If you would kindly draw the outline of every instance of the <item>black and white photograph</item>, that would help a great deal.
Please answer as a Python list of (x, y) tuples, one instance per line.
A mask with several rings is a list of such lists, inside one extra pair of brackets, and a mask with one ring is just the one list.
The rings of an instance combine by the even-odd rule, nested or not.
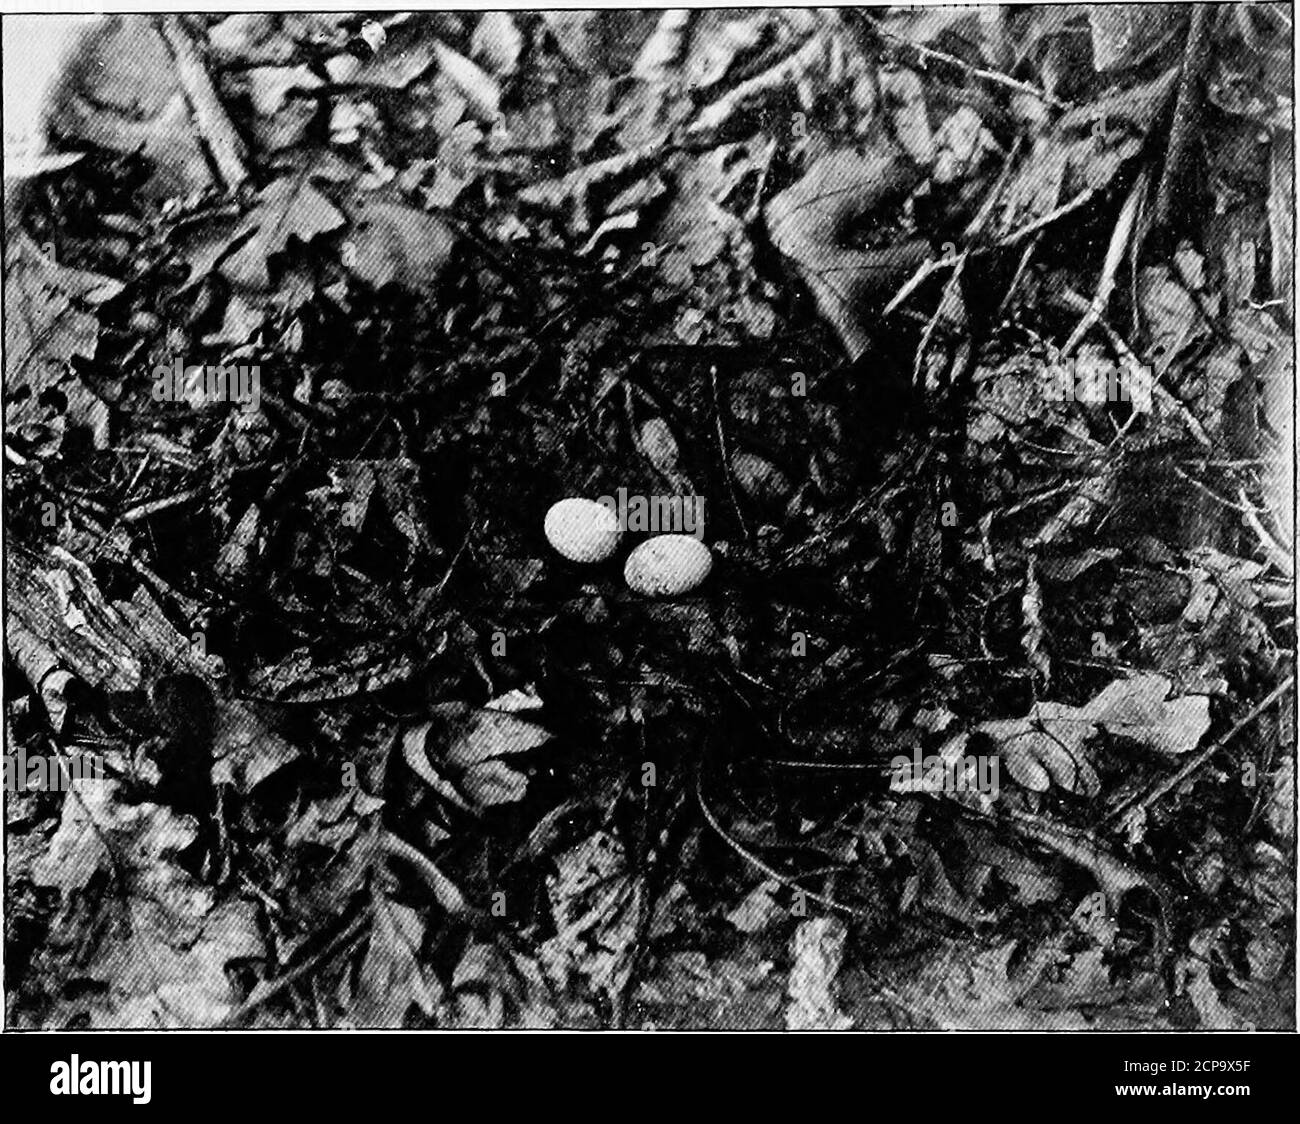
[[(4, 1029), (61, 1059), (34, 1079), (47, 1092), (150, 1098), (122, 1035), (70, 1054), (58, 1031), (1022, 1032), (1018, 1038), (1157, 1032), (1222, 1032), (1296, 1031), (1295, 184), (1293, 5), (1276, 2), (297, 11), (135, 10), (103, 3), (3, 7), (3, 421)], [(1204, 1098), (1249, 1096), (1252, 1075), (1222, 1063), (1146, 1062), (1096, 1081)]]

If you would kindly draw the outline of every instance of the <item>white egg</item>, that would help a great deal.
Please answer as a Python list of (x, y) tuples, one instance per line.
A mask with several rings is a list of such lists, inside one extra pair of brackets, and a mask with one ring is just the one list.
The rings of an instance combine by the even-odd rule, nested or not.
[(708, 547), (692, 536), (679, 534), (655, 536), (640, 545), (628, 557), (625, 568), (625, 581), (634, 592), (653, 597), (668, 597), (681, 595), (699, 586), (709, 574), (712, 566), (712, 555)]
[(575, 497), (559, 501), (548, 510), (544, 522), (544, 533), (551, 546), (565, 558), (582, 563), (596, 563), (608, 559), (617, 549), (621, 533), (617, 515), (611, 508), (593, 500)]

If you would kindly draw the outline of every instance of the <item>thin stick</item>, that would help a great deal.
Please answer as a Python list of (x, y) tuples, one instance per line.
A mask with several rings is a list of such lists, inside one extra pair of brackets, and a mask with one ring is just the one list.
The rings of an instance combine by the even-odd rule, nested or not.
[[(1198, 443), (1208, 449), (1213, 449), (1213, 443), (1199, 421), (1181, 401), (1159, 381), (1159, 376), (1152, 374), (1150, 380), (1153, 398), (1180, 416)], [(1133, 350), (1103, 316), (1099, 315), (1095, 321), (1096, 326), (1100, 327), (1120, 357), (1139, 369), (1146, 370), (1146, 365), (1141, 363)], [(1082, 295), (1068, 289), (1061, 296), (1061, 303), (1069, 307), (1085, 311), (1085, 320), (1093, 308)], [(1130, 430), (1139, 414), (1134, 410), (1108, 448), (1112, 447)]]
[(941, 270), (959, 265), (966, 259), (964, 253), (923, 262), (889, 302), (880, 314), (881, 319), (892, 315), (903, 302), (932, 274)]
[(1162, 227), (1168, 227), (1195, 133), (1201, 97), (1201, 78), (1209, 56), (1211, 5), (1203, 3), (1191, 4), (1190, 22), (1185, 45), (1179, 86), (1162, 175), (1158, 188), (1155, 206), (1155, 224)]
[(228, 189), (238, 188), (249, 176), (243, 161), (244, 147), (216, 92), (198, 49), (189, 33), (176, 15), (169, 14), (159, 18), (158, 27), (175, 60), (177, 77), (193, 113), (195, 126), (210, 152), (218, 172)]
[(452, 881), (423, 852), (389, 830), (383, 830), (380, 835), (380, 845), (386, 855), (405, 861), (421, 878), (432, 891), (439, 905), (452, 915), (473, 918), (482, 916), (481, 911), (470, 905)]
[(799, 893), (833, 911), (852, 918), (863, 920), (871, 918), (868, 913), (811, 890), (803, 888), (795, 879), (779, 871), (754, 854), (727, 832), (709, 807), (703, 795), (701, 773), (697, 770), (695, 780), (695, 792), (697, 803), (706, 821), (724, 843), (745, 861), (770, 878), (789, 889)]
[[(1097, 193), (1094, 188), (1085, 188), (1070, 200), (1048, 213), (997, 239), (992, 246), (970, 248), (964, 253), (924, 262), (891, 300), (880, 315), (884, 317), (891, 315), (919, 286), (924, 280), (937, 271), (959, 265), (966, 255), (981, 257), (988, 254), (991, 249), (1010, 247), (1038, 234), (1046, 227), (1091, 201)], [(1009, 293), (1013, 292), (1033, 250), (1036, 240), (1025, 252)]]
[[(701, 772), (697, 769), (695, 776), (695, 793), (697, 803), (706, 821), (724, 843), (745, 861), (776, 882), (834, 911), (856, 919), (869, 919), (869, 914), (800, 886), (796, 881), (770, 866), (732, 837), (719, 822), (704, 799)], [(914, 1017), (936, 1022), (940, 1021), (935, 1014), (908, 1001), (862, 965), (862, 970), (882, 997)]]
[(1190, 759), (1173, 774), (1151, 787), (1145, 795), (1134, 797), (1117, 808), (1106, 817), (1106, 823), (1113, 823), (1138, 807), (1145, 809), (1174, 789), (1205, 764), (1218, 752), (1291, 690), (1295, 684), (1295, 676), (1291, 675), (1255, 706), (1226, 733)]
[(1106, 311), (1126, 249), (1131, 239), (1139, 206), (1148, 184), (1148, 171), (1144, 169), (1136, 179), (1122, 208), (1113, 231), (1095, 294), (1088, 310), (1074, 330), (1061, 351), (1061, 358), (1067, 357), (1084, 336), (1100, 319)]
[(195, 488), (166, 497), (137, 505), (129, 509), (120, 516), (120, 521), (127, 524), (134, 523), (175, 507), (182, 506), (201, 498), (204, 494), (204, 488)]
[(981, 69), (957, 57), (935, 49), (918, 44), (902, 36), (887, 30), (872, 16), (859, 12), (859, 16), (875, 34), (917, 53), (922, 60), (934, 60), (952, 65), (980, 79), (1028, 94), (1045, 103), (1061, 109), (1072, 108), (1072, 103), (1058, 99), (1038, 88), (997, 71)]
[(1001, 238), (996, 245), (1003, 247), (1011, 246), (1038, 232), (1047, 226), (1091, 201), (1097, 193), (1094, 188), (1084, 188), (1070, 200), (1051, 211)]
[(722, 410), (716, 364), (710, 364), (711, 387), (714, 407), (716, 430), (722, 467), (732, 505), (737, 517), (743, 534), (746, 540), (750, 539), (749, 527), (737, 495), (733, 479), (730, 458), (728, 454), (722, 418)]
[(1041, 236), (1036, 236), (1029, 241), (1021, 255), (1016, 270), (999, 306), (997, 314), (998, 319), (1004, 316), (1011, 303), (1017, 289), (1041, 240)]
[(1294, 576), (1294, 565), (1286, 550), (1267, 529), (1258, 517), (1254, 508), (1250, 506), (1244, 487), (1238, 485), (1238, 491), (1243, 521), (1258, 537), (1261, 547), (1273, 563), (1289, 578)]
[(222, 1027), (235, 1025), (308, 974), (338, 955), (348, 955), (365, 937), (371, 918), (368, 908), (319, 952), (271, 983), (236, 1007), (216, 1025)]

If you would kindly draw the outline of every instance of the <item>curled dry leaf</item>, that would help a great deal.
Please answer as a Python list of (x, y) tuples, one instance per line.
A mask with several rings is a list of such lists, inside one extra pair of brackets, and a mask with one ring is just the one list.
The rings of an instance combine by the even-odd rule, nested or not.
[(853, 1020), (840, 1010), (833, 988), (842, 963), (847, 930), (843, 922), (836, 918), (819, 918), (801, 921), (793, 937), (792, 957), (793, 961), (788, 984), (790, 1003), (786, 1011), (786, 1025), (789, 1030), (842, 1030), (853, 1026)]
[(638, 433), (638, 444), (643, 454), (658, 471), (666, 475), (672, 475), (680, 470), (680, 453), (678, 445), (667, 423), (661, 418), (653, 418), (643, 423)]
[(471, 114), (481, 123), (489, 125), (495, 124), (500, 119), (500, 89), (495, 79), (478, 65), (439, 41), (434, 41), (434, 49), (439, 67), (465, 98)]
[(394, 283), (416, 291), (425, 288), (436, 280), (449, 260), (454, 244), (454, 237), (450, 228), (438, 217), (398, 203), (376, 202), (358, 199), (351, 209), (356, 226), (343, 245), (343, 264), (353, 275), (376, 289)]
[(239, 247), (222, 261), (221, 272), (233, 283), (255, 289), (270, 288), (269, 260), (286, 249), (292, 237), (307, 242), (320, 234), (337, 230), (345, 224), (345, 215), (313, 186), (307, 174), (277, 179), (260, 192), (254, 207), (235, 230), (231, 242)]
[[(68, 998), (74, 1008), (81, 1007), (92, 1026), (118, 1028), (211, 1027), (232, 1011), (236, 998), (225, 969), (230, 961), (261, 959), (266, 950), (257, 928), (257, 911), (251, 903), (234, 898), (216, 905), (215, 893), (176, 863), (176, 856), (194, 842), (198, 828), (192, 817), (178, 816), (165, 806), (127, 801), (116, 781), (95, 779), (74, 782), (65, 799), (63, 816), (46, 855), (33, 864), (33, 881), (57, 889), (64, 895), (66, 924), (85, 924), (82, 908), (102, 911), (100, 922), (76, 938), (77, 955), (64, 969), (65, 984), (84, 998)], [(115, 881), (111, 891), (95, 899), (92, 882), (101, 873)], [(91, 895), (78, 907), (81, 894)]]
[(375, 899), (374, 915), (365, 958), (362, 964), (352, 1016), (361, 1027), (399, 1028), (404, 1025), (408, 1011), (413, 1005), (429, 1018), (436, 1015), (443, 992), (436, 979), (419, 962), (425, 931), (425, 923), (416, 911), (395, 902), (386, 895), (378, 892)]
[(691, 17), (691, 11), (680, 9), (669, 9), (661, 15), (655, 28), (645, 42), (632, 69), (632, 76), (648, 82), (657, 82), (665, 80), (672, 66), (680, 56)]
[[(502, 759), (523, 754), (551, 740), (550, 732), (510, 710), (474, 707), (455, 701), (433, 707), (434, 720), (409, 729), (403, 736), (403, 755), (414, 771), (442, 797), (465, 810), (517, 801), (526, 794), (527, 777)], [(471, 806), (441, 770), (452, 776), (473, 802)]]
[(508, 76), (515, 72), (524, 44), (524, 40), (511, 13), (503, 10), (485, 12), (475, 28), (471, 41), (471, 58), (485, 68), (489, 73), (500, 76)]
[(1099, 792), (1099, 781), (1086, 753), (1085, 743), (1100, 731), (1164, 754), (1179, 756), (1193, 751), (1209, 728), (1209, 697), (1202, 694), (1168, 698), (1173, 683), (1159, 674), (1144, 674), (1112, 683), (1081, 708), (1048, 701), (1036, 703), (1026, 718), (983, 722), (977, 729), (997, 742), (1001, 758), (1017, 782), (1035, 791), (1046, 791), (1052, 784), (1093, 797)]
[(866, 324), (871, 306), (880, 304), (929, 253), (929, 245), (917, 239), (872, 250), (855, 249), (846, 240), (851, 226), (857, 218), (901, 200), (919, 179), (918, 172), (901, 151), (884, 141), (864, 152), (840, 150), (818, 159), (801, 179), (771, 200), (764, 213), (773, 244), (790, 262), (816, 299), (819, 311), (837, 332), (849, 357), (855, 359), (867, 350), (872, 338)]
[(794, 496), (794, 487), (788, 476), (766, 459), (753, 453), (737, 452), (731, 457), (731, 468), (739, 488), (764, 511), (786, 511)]
[(1027, 569), (1024, 593), (1022, 597), (1022, 613), (1024, 625), (1022, 644), (1029, 663), (1040, 676), (1045, 685), (1051, 679), (1051, 664), (1044, 647), (1046, 633), (1041, 620), (1042, 608), (1042, 591), (1038, 580), (1035, 561), (1031, 558)]

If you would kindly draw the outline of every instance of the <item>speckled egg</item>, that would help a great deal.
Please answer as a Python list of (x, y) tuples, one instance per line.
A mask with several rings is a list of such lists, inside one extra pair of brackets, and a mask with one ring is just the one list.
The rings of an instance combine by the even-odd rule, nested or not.
[(707, 577), (712, 567), (712, 554), (709, 548), (692, 536), (679, 534), (669, 534), (654, 537), (641, 544), (629, 555), (625, 567), (625, 581), (634, 592), (651, 597), (669, 597), (682, 595), (698, 587)]
[(544, 532), (549, 543), (562, 556), (572, 561), (582, 563), (596, 563), (608, 559), (617, 549), (621, 534), (617, 514), (607, 506), (593, 500), (575, 497), (559, 501), (548, 510), (544, 522)]

